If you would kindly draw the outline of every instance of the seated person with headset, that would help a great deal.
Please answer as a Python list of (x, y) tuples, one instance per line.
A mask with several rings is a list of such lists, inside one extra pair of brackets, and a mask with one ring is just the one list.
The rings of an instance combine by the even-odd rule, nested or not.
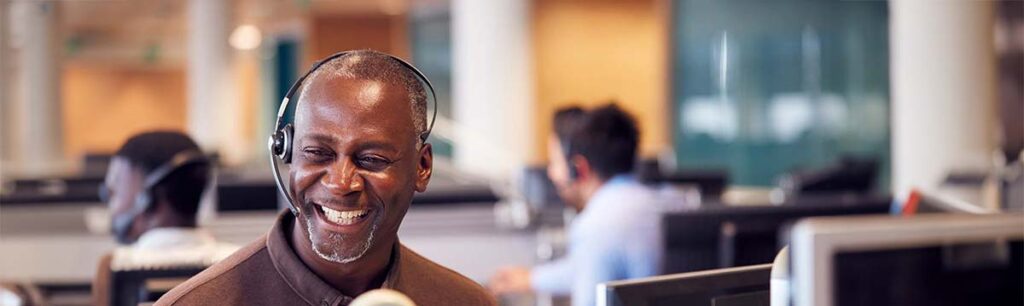
[[(425, 192), (432, 173), (432, 146), (427, 142), (432, 121), (428, 125), (426, 87), (433, 91), (425, 77), (411, 65), (391, 55), (365, 50), (338, 53), (318, 62), (290, 88), (282, 103), (270, 142), (272, 174), (291, 210), (282, 212), (267, 234), (172, 290), (159, 299), (156, 305), (349, 305), (355, 297), (378, 288), (385, 288), (405, 295), (417, 305), (496, 305), (495, 301), (482, 287), (465, 277), (417, 254), (400, 243), (397, 232), (416, 192)], [(282, 123), (290, 101), (295, 103), (294, 125)], [(286, 177), (278, 173), (278, 161), (289, 165)]]
[(634, 120), (617, 106), (611, 104), (588, 111), (573, 107), (559, 111), (554, 118), (555, 133), (549, 138), (549, 160), (548, 173), (563, 200), (581, 212), (568, 227), (568, 253), (566, 257), (531, 269), (520, 267), (503, 268), (491, 279), (490, 286), (494, 294), (520, 293), (531, 291), (558, 295), (571, 294), (573, 306), (594, 305), (597, 284), (608, 281), (656, 275), (660, 269), (662, 251), (659, 227), (661, 212), (670, 203), (655, 190), (640, 183), (631, 174), (634, 166), (639, 134)]
[(157, 131), (139, 134), (126, 141), (113, 157), (104, 183), (100, 190), (101, 199), (109, 205), (112, 217), (112, 230), (118, 243), (122, 245), (101, 259), (93, 291), (97, 305), (107, 305), (111, 269), (189, 264), (208, 265), (233, 253), (238, 246), (217, 242), (211, 234), (197, 227), (197, 215), (203, 193), (211, 179), (212, 165), (193, 140), (179, 132)]

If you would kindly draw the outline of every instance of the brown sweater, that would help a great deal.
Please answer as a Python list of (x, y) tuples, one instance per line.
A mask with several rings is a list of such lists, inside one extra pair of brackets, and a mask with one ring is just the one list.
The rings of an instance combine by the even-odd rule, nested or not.
[[(345, 296), (317, 276), (303, 264), (289, 244), (288, 239), (295, 218), (286, 211), (279, 218), (269, 233), (165, 294), (155, 305), (314, 305), (318, 306), (348, 305), (353, 297)], [(401, 292), (410, 297), (418, 306), (477, 305), (497, 305), (496, 301), (479, 285), (464, 276), (437, 264), (398, 244), (393, 256), (397, 256), (389, 271), (383, 287)]]

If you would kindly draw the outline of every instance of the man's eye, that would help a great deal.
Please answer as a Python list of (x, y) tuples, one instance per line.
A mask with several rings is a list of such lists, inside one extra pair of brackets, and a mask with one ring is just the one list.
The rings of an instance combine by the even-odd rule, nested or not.
[(331, 153), (327, 151), (319, 149), (307, 149), (303, 150), (304, 156), (307, 160), (314, 162), (320, 162), (328, 160), (331, 158)]
[(371, 170), (382, 170), (392, 163), (388, 160), (380, 157), (374, 156), (362, 156), (357, 161), (361, 167)]

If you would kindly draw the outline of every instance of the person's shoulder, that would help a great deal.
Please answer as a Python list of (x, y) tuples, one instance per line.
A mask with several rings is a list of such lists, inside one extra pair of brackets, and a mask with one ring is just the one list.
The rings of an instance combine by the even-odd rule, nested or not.
[(176, 286), (160, 298), (155, 305), (192, 305), (207, 299), (203, 297), (221, 296), (231, 290), (231, 283), (235, 283), (232, 279), (243, 277), (245, 267), (255, 265), (262, 265), (259, 261), (270, 258), (266, 254), (266, 236), (263, 236), (216, 263), (184, 282)]
[(420, 296), (413, 296), (414, 300), (424, 300), (437, 302), (417, 303), (427, 305), (441, 304), (458, 305), (497, 305), (495, 298), (479, 284), (455, 271), (441, 265), (428, 259), (402, 245), (401, 254), (403, 263), (412, 266), (405, 270), (413, 275), (403, 275), (407, 281), (413, 282), (412, 286), (423, 290), (419, 292), (405, 292), (409, 294), (425, 293), (430, 297)]

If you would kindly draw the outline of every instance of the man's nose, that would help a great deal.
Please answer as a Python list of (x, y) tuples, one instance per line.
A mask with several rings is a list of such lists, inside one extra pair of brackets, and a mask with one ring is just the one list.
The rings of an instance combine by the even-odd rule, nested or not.
[(358, 192), (363, 190), (364, 182), (363, 178), (358, 174), (357, 167), (354, 162), (346, 158), (340, 160), (329, 168), (326, 175), (321, 178), (321, 184), (334, 194), (341, 196), (354, 192)]

